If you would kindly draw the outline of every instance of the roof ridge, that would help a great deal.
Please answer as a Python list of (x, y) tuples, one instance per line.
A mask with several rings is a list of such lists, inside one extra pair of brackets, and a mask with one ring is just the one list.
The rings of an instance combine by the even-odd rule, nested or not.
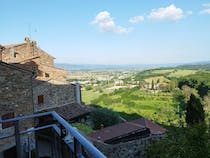
[(143, 126), (137, 123), (131, 122), (127, 121), (129, 122), (124, 122), (126, 123), (137, 126), (138, 127), (145, 127), (147, 126)]
[(18, 66), (13, 63), (14, 64), (9, 64), (1, 61), (0, 64), (2, 64), (8, 67), (14, 68), (21, 71), (27, 72), (33, 74), (33, 71), (31, 71), (27, 69), (22, 68)]

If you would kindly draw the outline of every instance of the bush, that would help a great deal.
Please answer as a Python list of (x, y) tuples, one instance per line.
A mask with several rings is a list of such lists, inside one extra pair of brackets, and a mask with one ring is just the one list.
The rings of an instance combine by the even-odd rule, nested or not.
[(88, 135), (93, 132), (93, 129), (89, 126), (85, 124), (79, 123), (73, 123), (72, 126), (77, 128), (77, 129), (81, 131), (86, 135)]
[(96, 129), (100, 129), (101, 125), (103, 124), (104, 127), (110, 126), (115, 124), (119, 123), (119, 115), (115, 112), (109, 109), (103, 108), (97, 108), (91, 113), (91, 117), (90, 117), (93, 124), (93, 128)]
[(209, 158), (210, 156), (210, 152), (209, 147), (210, 149), (210, 144), (208, 140), (208, 135), (206, 125), (202, 124), (203, 125), (197, 125), (192, 127), (177, 129), (173, 129), (173, 133), (169, 133), (167, 137), (160, 141), (155, 143), (156, 144), (150, 145), (147, 149), (147, 158)]

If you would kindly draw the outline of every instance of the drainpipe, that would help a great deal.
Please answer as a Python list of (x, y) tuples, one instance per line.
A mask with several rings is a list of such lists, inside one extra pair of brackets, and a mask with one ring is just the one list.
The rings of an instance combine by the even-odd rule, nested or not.
[(33, 84), (37, 76), (36, 72), (34, 71), (32, 72), (31, 81), (31, 87), (32, 99), (33, 109), (33, 113), (35, 113), (36, 112), (35, 108), (34, 95), (34, 84)]

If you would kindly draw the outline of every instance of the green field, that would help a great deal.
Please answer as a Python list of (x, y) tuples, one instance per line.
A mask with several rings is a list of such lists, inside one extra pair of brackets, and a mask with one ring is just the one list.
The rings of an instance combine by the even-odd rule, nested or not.
[[(118, 112), (121, 116), (127, 120), (131, 120), (136, 119), (141, 117), (145, 117), (163, 125), (170, 126), (175, 126), (179, 124), (179, 121), (184, 121), (179, 119), (178, 111), (178, 107), (179, 103), (174, 97), (176, 90), (177, 85), (180, 79), (192, 80), (192, 81), (196, 80), (198, 85), (202, 82), (210, 86), (210, 73), (206, 71), (191, 70), (177, 69), (155, 69), (153, 70), (148, 70), (137, 73), (134, 77), (135, 81), (139, 81), (139, 83), (147, 85), (150, 84), (150, 86), (146, 88), (137, 87), (131, 89), (129, 88), (110, 91), (106, 90), (106, 88), (103, 88), (103, 91), (91, 90), (83, 90), (82, 92), (83, 100), (85, 103), (104, 108), (108, 108), (114, 110), (112, 111)], [(162, 84), (169, 87), (165, 91), (158, 86)], [(151, 83), (154, 82), (156, 89), (151, 90)]]
[(177, 78), (189, 75), (194, 74), (198, 71), (196, 70), (183, 70), (179, 69), (181, 70), (176, 70), (169, 74), (168, 77), (176, 77)]
[[(95, 105), (106, 108), (109, 108), (117, 112), (124, 118), (128, 120), (131, 120), (136, 119), (141, 117), (145, 117), (149, 119), (154, 120), (155, 122), (167, 125), (173, 124), (177, 124), (178, 118), (176, 114), (177, 110), (177, 104), (178, 104), (173, 98), (173, 94), (171, 93), (161, 93), (155, 94), (151, 91), (144, 91), (134, 88), (136, 89), (125, 89), (115, 90), (114, 92), (107, 94), (101, 94), (98, 98), (96, 95), (91, 98), (97, 98), (95, 99), (89, 100), (91, 99), (85, 100), (86, 96), (83, 100), (85, 102), (87, 101)], [(89, 92), (85, 92), (84, 91), (83, 96), (88, 93)]]

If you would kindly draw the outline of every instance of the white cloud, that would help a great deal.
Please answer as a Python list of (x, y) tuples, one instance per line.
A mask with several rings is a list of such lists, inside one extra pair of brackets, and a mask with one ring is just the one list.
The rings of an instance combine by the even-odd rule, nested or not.
[(210, 3), (206, 3), (204, 4), (201, 5), (205, 7), (210, 7)]
[(118, 34), (127, 34), (131, 32), (132, 30), (131, 28), (127, 28), (120, 26), (116, 25), (112, 17), (111, 18), (111, 14), (107, 11), (102, 11), (101, 13), (100, 11), (92, 22), (92, 24), (94, 24), (98, 26), (101, 30), (108, 32), (112, 32)]
[(201, 12), (200, 10), (200, 14), (210, 14), (210, 3), (205, 3), (207, 4), (203, 4), (203, 7), (206, 7), (206, 9), (203, 9)]
[(144, 21), (144, 16), (134, 16), (136, 17), (131, 17), (129, 20), (130, 23), (138, 23)]
[(202, 14), (210, 14), (210, 8), (206, 9), (205, 9), (200, 12)]
[(169, 20), (176, 21), (182, 19), (184, 16), (183, 10), (181, 8), (177, 8), (174, 4), (171, 4), (170, 6), (163, 8), (153, 9), (148, 17), (149, 19), (156, 20)]

